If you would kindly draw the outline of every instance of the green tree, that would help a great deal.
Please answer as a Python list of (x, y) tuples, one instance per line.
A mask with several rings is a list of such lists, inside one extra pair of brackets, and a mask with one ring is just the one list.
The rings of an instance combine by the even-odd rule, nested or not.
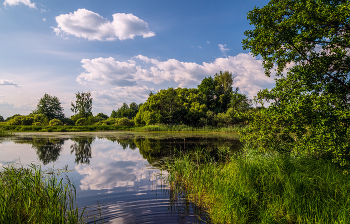
[(102, 113), (98, 113), (95, 117), (96, 122), (105, 120), (109, 118), (108, 115)]
[(76, 118), (87, 118), (90, 116), (92, 116), (92, 103), (91, 92), (85, 92), (87, 93), (82, 92), (78, 92), (77, 94), (76, 92), (76, 100), (75, 105), (72, 101), (71, 106), (72, 106), (71, 111), (75, 113)]
[(201, 83), (198, 87), (198, 90), (206, 96), (206, 100), (205, 103), (208, 109), (216, 113), (221, 113), (226, 112), (229, 106), (232, 91), (233, 79), (232, 73), (225, 71), (224, 72), (220, 71), (220, 73), (216, 73), (212, 79), (212, 77), (204, 78)]
[(35, 114), (44, 114), (48, 119), (49, 120), (56, 119), (60, 119), (60, 120), (64, 118), (63, 108), (60, 101), (56, 96), (52, 96), (46, 93), (44, 95), (39, 101), (37, 105), (37, 108), (32, 112)]
[(110, 116), (110, 118), (117, 118), (117, 114), (115, 110), (113, 110)]
[(4, 122), (4, 120), (3, 116), (0, 115), (0, 122)]
[(251, 25), (255, 26), (254, 30), (245, 31), (246, 39), (242, 41), (244, 49), (250, 49), (254, 56), (261, 55), (266, 76), (270, 76), (273, 67), (277, 72), (276, 87), (271, 90), (262, 90), (258, 93), (257, 100), (262, 103), (266, 101), (272, 103), (269, 107), (250, 114), (250, 127), (246, 132), (245, 140), (251, 140), (258, 147), (262, 149), (274, 149), (301, 154), (324, 156), (332, 156), (334, 162), (344, 165), (349, 164), (350, 143), (348, 138), (349, 134), (350, 114), (349, 110), (350, 88), (349, 82), (350, 62), (349, 50), (350, 46), (350, 2), (345, 0), (337, 0), (333, 1), (325, 0), (306, 0), (302, 1), (290, 0), (281, 1), (273, 0), (262, 8), (256, 8), (247, 14)]

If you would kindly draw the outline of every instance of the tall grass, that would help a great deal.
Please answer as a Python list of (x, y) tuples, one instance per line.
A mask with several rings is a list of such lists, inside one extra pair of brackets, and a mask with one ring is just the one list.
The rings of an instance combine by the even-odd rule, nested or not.
[(335, 223), (350, 223), (350, 177), (343, 174), (341, 169), (329, 161), (306, 158), (293, 158), (285, 156), (256, 155), (232, 157), (226, 163), (218, 164), (208, 158), (207, 163), (200, 165), (185, 155), (168, 164), (170, 174), (169, 179), (172, 187), (185, 191), (187, 197), (198, 205), (207, 209), (214, 223)]
[(0, 174), (0, 223), (18, 224), (23, 223), (81, 223), (83, 222), (82, 218), (84, 211), (79, 214), (78, 209), (75, 203), (76, 198), (74, 185), (68, 179), (67, 183), (63, 183), (63, 178), (59, 182), (55, 174), (45, 174), (50, 176), (44, 178), (44, 174), (39, 167), (32, 165), (28, 168), (18, 167), (12, 165), (4, 167)]
[(136, 131), (163, 131), (170, 132), (172, 131), (177, 132), (181, 131), (186, 132), (202, 132), (200, 131), (207, 132), (237, 132), (243, 128), (239, 126), (221, 127), (208, 126), (200, 127), (195, 127), (184, 125), (171, 125), (161, 124), (157, 124), (155, 125), (151, 125), (139, 127), (134, 127), (133, 130)]

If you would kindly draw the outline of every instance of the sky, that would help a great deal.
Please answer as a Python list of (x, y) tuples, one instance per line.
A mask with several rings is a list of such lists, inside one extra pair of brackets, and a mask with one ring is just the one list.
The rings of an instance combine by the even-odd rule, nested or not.
[(99, 1), (87, 0), (61, 1), (37, 0), (0, 0), (0, 13), (0, 113), (4, 118), (17, 114), (27, 115), (36, 108), (39, 100), (45, 93), (59, 98), (67, 117), (71, 117), (70, 104), (75, 101), (75, 93), (91, 91), (93, 100), (93, 115), (101, 112), (109, 115), (124, 103), (145, 102), (150, 91), (154, 92), (171, 87), (196, 88), (204, 78), (226, 70), (233, 73), (234, 79), (233, 87), (239, 87), (241, 93), (253, 98), (260, 89), (274, 88), (275, 80), (264, 75), (261, 58), (252, 56), (248, 50), (243, 50), (241, 42), (245, 38), (244, 31), (254, 29), (247, 19), (247, 13), (257, 7), (262, 7), (269, 2), (265, 0), (231, 1), (193, 0), (189, 1), (139, 0)]

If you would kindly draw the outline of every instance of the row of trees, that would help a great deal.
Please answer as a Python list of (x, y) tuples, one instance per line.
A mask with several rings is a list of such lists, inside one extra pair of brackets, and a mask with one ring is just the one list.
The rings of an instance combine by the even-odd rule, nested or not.
[(175, 88), (162, 89), (155, 94), (151, 92), (146, 102), (139, 105), (133, 102), (129, 105), (125, 103), (117, 110), (113, 110), (110, 116), (99, 112), (95, 117), (92, 113), (92, 98), (90, 92), (81, 92), (76, 93), (76, 101), (71, 103), (71, 110), (75, 114), (69, 118), (65, 118), (63, 109), (59, 99), (46, 93), (39, 101), (35, 110), (28, 116), (15, 115), (6, 119), (12, 125), (60, 125), (64, 124), (89, 125), (95, 124), (100, 125), (119, 125), (123, 126), (144, 125), (150, 125), (158, 123), (167, 124), (184, 124), (192, 126), (217, 125), (232, 125), (243, 121), (239, 118), (239, 114), (249, 109), (251, 105), (251, 101), (243, 94), (239, 93), (239, 89), (232, 90), (233, 80), (232, 73), (226, 71), (215, 74), (214, 77), (204, 78), (198, 88)]

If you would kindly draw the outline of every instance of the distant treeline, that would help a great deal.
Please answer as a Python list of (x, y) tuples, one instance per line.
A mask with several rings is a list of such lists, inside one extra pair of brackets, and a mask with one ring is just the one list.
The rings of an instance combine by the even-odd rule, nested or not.
[(64, 116), (63, 109), (58, 98), (45, 93), (44, 97), (40, 99), (36, 109), (30, 115), (24, 115), (16, 114), (4, 120), (0, 115), (0, 121), (6, 121), (8, 125), (58, 126), (67, 125), (85, 126), (88, 125), (108, 125), (125, 126), (130, 127), (135, 125), (140, 126), (159, 124), (174, 125), (186, 125), (195, 127), (212, 126), (230, 126), (244, 122), (242, 113), (252, 109), (251, 102), (246, 95), (240, 93), (238, 88), (233, 90), (233, 74), (227, 71), (223, 72), (219, 72), (212, 77), (205, 77), (197, 88), (174, 88), (162, 89), (156, 93), (150, 92), (148, 98), (145, 103), (138, 104), (134, 102), (129, 104), (125, 103), (118, 109), (112, 111), (110, 116), (102, 113), (93, 116), (92, 111), (92, 98), (90, 92), (84, 93), (76, 92), (76, 102), (71, 104), (74, 115), (69, 118)]

